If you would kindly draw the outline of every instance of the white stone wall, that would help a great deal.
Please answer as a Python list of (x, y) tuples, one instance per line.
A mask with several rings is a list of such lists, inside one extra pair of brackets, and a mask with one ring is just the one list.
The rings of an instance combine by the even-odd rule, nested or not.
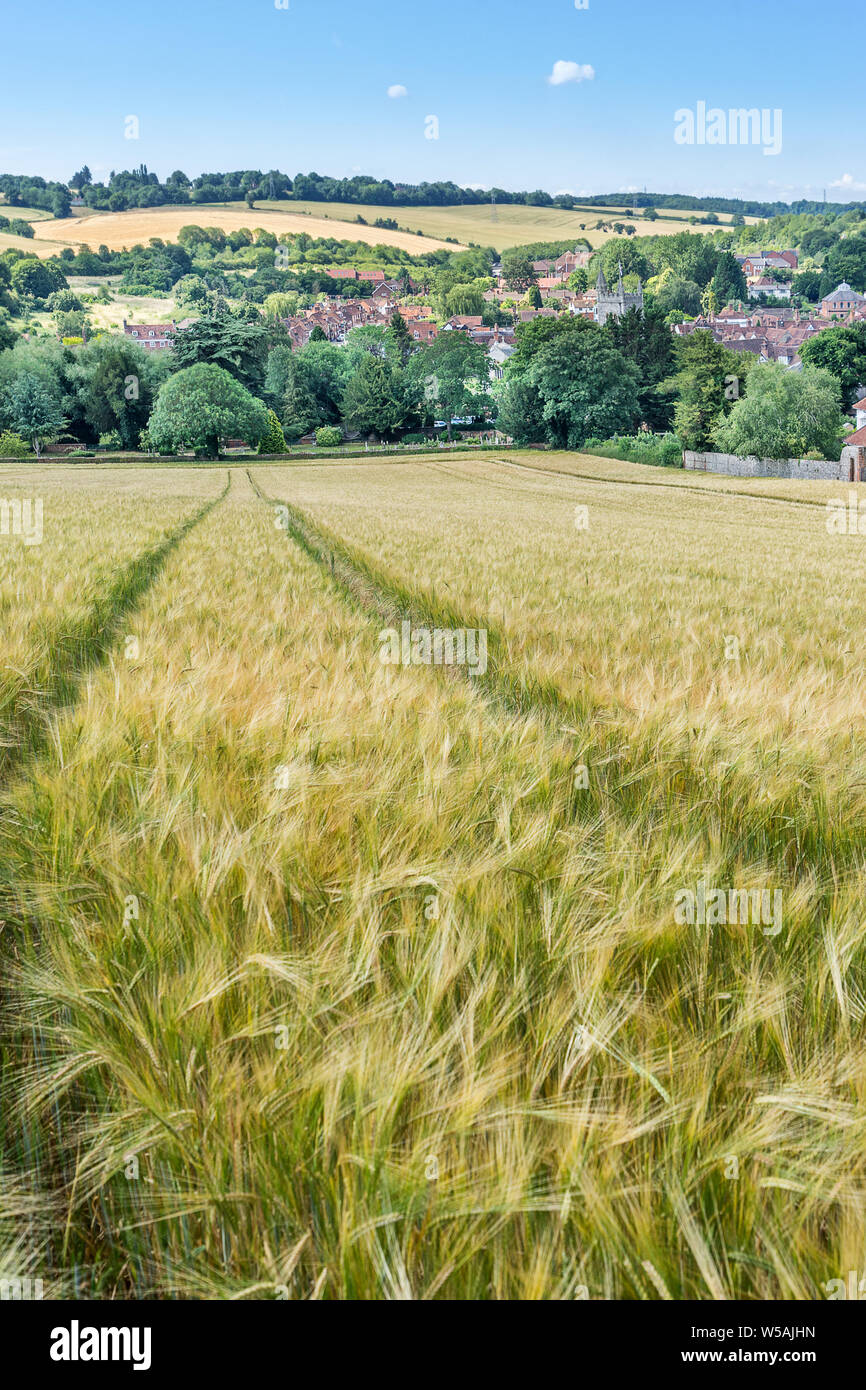
[(833, 461), (794, 459), (778, 460), (736, 456), (721, 453), (684, 451), (684, 465), (687, 470), (705, 471), (733, 476), (786, 479), (843, 481), (848, 479), (848, 470), (845, 460)]

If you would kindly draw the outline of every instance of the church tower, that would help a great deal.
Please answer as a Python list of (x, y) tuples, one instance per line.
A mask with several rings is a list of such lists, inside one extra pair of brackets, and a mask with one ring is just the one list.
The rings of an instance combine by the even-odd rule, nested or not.
[(627, 292), (624, 287), (621, 261), (618, 266), (618, 277), (615, 291), (609, 288), (602, 269), (599, 270), (596, 285), (597, 301), (595, 315), (596, 322), (603, 325), (610, 316), (621, 318), (629, 308), (643, 309), (643, 289), (639, 280), (637, 292)]

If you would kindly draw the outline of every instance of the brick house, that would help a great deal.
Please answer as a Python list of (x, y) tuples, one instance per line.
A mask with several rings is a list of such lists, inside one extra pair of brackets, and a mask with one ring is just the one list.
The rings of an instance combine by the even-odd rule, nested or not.
[(176, 331), (175, 323), (157, 325), (129, 324), (123, 319), (123, 328), (124, 334), (138, 341), (146, 350), (163, 350), (171, 347), (173, 335)]
[(866, 297), (857, 292), (846, 282), (842, 282), (831, 294), (822, 299), (821, 306), (821, 313), (833, 319), (845, 318), (854, 310), (866, 304)]
[(566, 279), (575, 269), (587, 267), (592, 253), (587, 250), (576, 249), (565, 253), (555, 261), (555, 272)]
[(791, 285), (761, 278), (748, 286), (749, 299), (757, 299), (766, 297), (784, 299), (790, 299), (791, 293)]
[(866, 481), (866, 427), (861, 427), (845, 438), (841, 456), (841, 460), (843, 467), (843, 478), (847, 473), (847, 480), (851, 482)]
[(423, 343), (432, 343), (439, 335), (439, 327), (424, 313), (410, 314), (403, 310), (402, 315), (410, 335), (414, 342)]

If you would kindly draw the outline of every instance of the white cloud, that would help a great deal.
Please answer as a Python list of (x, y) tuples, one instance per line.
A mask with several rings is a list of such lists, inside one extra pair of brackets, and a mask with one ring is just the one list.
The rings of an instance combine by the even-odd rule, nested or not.
[(548, 84), (556, 86), (568, 83), (577, 83), (593, 80), (595, 76), (595, 69), (590, 64), (579, 64), (572, 61), (559, 60), (554, 63), (552, 73), (547, 79)]
[(841, 179), (834, 180), (830, 182), (829, 187), (849, 192), (861, 192), (866, 191), (866, 183), (855, 180), (850, 173), (845, 173)]
[(387, 94), (389, 98), (394, 99), (402, 98), (408, 96), (408, 90), (403, 84), (393, 84), (387, 90)]

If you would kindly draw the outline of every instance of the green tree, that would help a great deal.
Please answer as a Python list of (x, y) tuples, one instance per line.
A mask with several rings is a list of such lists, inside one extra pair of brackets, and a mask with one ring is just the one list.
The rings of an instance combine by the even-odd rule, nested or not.
[(838, 459), (845, 422), (840, 407), (840, 384), (826, 369), (806, 368), (800, 373), (793, 373), (778, 364), (755, 364), (747, 378), (745, 395), (735, 403), (729, 415), (717, 425), (714, 438), (718, 450), (736, 455), (775, 459), (800, 458), (813, 451), (820, 451), (824, 458)]
[(365, 324), (351, 329), (347, 336), (345, 346), (341, 351), (350, 365), (350, 371), (359, 366), (365, 353), (370, 353), (382, 357), (390, 356), (395, 361), (401, 361), (396, 341), (391, 335), (391, 330), (379, 324)]
[(125, 337), (106, 335), (77, 352), (69, 370), (70, 380), (75, 389), (81, 411), (96, 436), (114, 433), (120, 434), (124, 450), (136, 450), (153, 408), (159, 386), (168, 373), (168, 363), (163, 360), (166, 354), (149, 353)]
[(262, 308), (266, 318), (272, 320), (286, 319), (294, 316), (297, 312), (299, 304), (299, 294), (293, 290), (288, 292), (273, 292), (267, 295), (262, 304)]
[(267, 431), (259, 442), (259, 452), (263, 454), (278, 454), (286, 452), (286, 440), (278, 417), (274, 411), (269, 409), (267, 413), (268, 423)]
[(400, 368), (383, 358), (367, 353), (347, 384), (343, 399), (343, 416), (348, 426), (365, 434), (391, 440), (407, 423), (411, 414), (404, 375)]
[(0, 459), (8, 458), (23, 459), (28, 458), (32, 450), (17, 432), (0, 430)]
[(54, 315), (54, 319), (59, 336), (64, 339), (80, 338), (84, 340), (91, 325), (88, 314), (83, 310), (59, 312)]
[(185, 448), (207, 457), (217, 457), (221, 441), (231, 438), (241, 438), (255, 446), (268, 430), (268, 410), (225, 369), (212, 363), (199, 363), (174, 373), (162, 385), (148, 425), (148, 438), (160, 452), (173, 452)]
[(647, 286), (652, 302), (669, 321), (681, 320), (685, 316), (695, 317), (701, 312), (701, 285), (694, 280), (684, 278), (671, 267), (666, 267), (660, 275), (651, 279)]
[(30, 441), (37, 458), (41, 457), (43, 445), (57, 439), (64, 428), (65, 420), (54, 398), (34, 375), (24, 372), (14, 382), (8, 394), (7, 412), (15, 431)]
[(810, 303), (816, 303), (820, 297), (822, 276), (820, 271), (814, 270), (806, 270), (795, 275), (792, 282), (792, 294)]
[(461, 330), (444, 331), (430, 344), (411, 358), (409, 366), (416, 392), (422, 396), (431, 414), (444, 417), (449, 440), (453, 437), (451, 417), (470, 415), (477, 416), (486, 414), (489, 380), (489, 365), (485, 350)]
[(543, 413), (544, 401), (526, 373), (509, 379), (506, 373), (506, 381), (497, 383), (497, 428), (513, 438), (519, 443), (541, 443), (546, 439), (546, 428)]
[(301, 373), (314, 402), (315, 414), (314, 425), (339, 423), (341, 418), (341, 403), (346, 384), (355, 365), (354, 357), (343, 348), (326, 341), (311, 341), (294, 354), (294, 363)]
[(588, 287), (588, 273), (586, 269), (578, 267), (569, 276), (567, 282), (567, 288), (576, 293), (584, 293)]
[(866, 324), (859, 322), (855, 324), (835, 325), (814, 336), (803, 344), (800, 350), (801, 359), (807, 366), (824, 369), (832, 373), (840, 384), (844, 406), (849, 407), (860, 392), (860, 386), (866, 382)]
[(11, 270), (11, 285), (16, 294), (40, 300), (46, 299), (56, 290), (68, 288), (68, 283), (61, 269), (35, 257), (26, 256), (16, 261)]
[(525, 293), (535, 282), (536, 278), (531, 257), (525, 252), (517, 248), (510, 248), (503, 253), (501, 262), (503, 275), (508, 288), (519, 293)]
[(533, 284), (529, 289), (527, 297), (528, 303), (531, 308), (538, 309), (542, 308), (542, 296), (537, 284)]
[[(639, 418), (639, 369), (614, 347), (608, 334), (591, 323), (583, 333), (557, 335), (539, 349), (517, 383), (517, 410), (511, 394), (512, 384), (508, 379), (511, 362), (506, 370), (507, 383), (499, 424), (520, 441), (535, 442), (542, 438), (558, 449), (580, 449), (588, 437), (609, 435), (630, 430)], [(521, 424), (520, 408), (528, 408), (528, 420)]]
[(617, 349), (638, 368), (640, 382), (638, 395), (640, 419), (654, 431), (664, 431), (670, 428), (673, 412), (673, 405), (669, 394), (659, 389), (674, 369), (674, 352), (673, 337), (662, 312), (657, 306), (646, 306), (643, 311), (631, 307), (621, 318), (613, 316), (606, 321), (604, 329)]
[(297, 355), (290, 354), (281, 366), (280, 374), (284, 382), (281, 399), (281, 417), (285, 438), (290, 442), (296, 442), (321, 423), (320, 408), (311, 386), (309, 369), (303, 361), (299, 361)]
[(723, 251), (719, 253), (718, 263), (711, 284), (712, 291), (715, 295), (717, 304), (723, 307), (731, 301), (745, 301), (747, 297), (747, 288), (744, 275), (738, 262), (732, 252)]
[(269, 352), (262, 395), (264, 400), (279, 413), (293, 367), (293, 355), (291, 347), (287, 342), (276, 346)]
[(8, 313), (5, 308), (0, 307), (0, 352), (12, 347), (15, 343), (18, 337), (17, 333), (12, 327)]
[(859, 292), (866, 290), (866, 236), (862, 235), (850, 236), (838, 242), (828, 253), (822, 285), (824, 294), (828, 292), (841, 282), (846, 282)]
[(590, 277), (594, 283), (601, 267), (608, 285), (615, 285), (619, 274), (620, 264), (624, 276), (631, 274), (637, 276), (644, 284), (652, 274), (653, 266), (647, 256), (637, 244), (626, 238), (617, 238), (608, 242), (594, 255)]
[(400, 362), (404, 366), (412, 354), (416, 346), (412, 338), (405, 320), (398, 309), (395, 309), (390, 318), (388, 330), (388, 343)]
[(540, 318), (518, 325), (515, 336), (515, 351), (508, 363), (508, 376), (513, 379), (522, 374), (526, 370), (537, 353), (552, 340), (562, 337), (570, 338), (594, 330), (595, 326), (586, 316), (566, 314), (556, 318), (548, 317)]
[(267, 360), (268, 330), (256, 314), (255, 322), (246, 322), (221, 307), (215, 311), (206, 313), (190, 326), (177, 332), (173, 337), (171, 366), (179, 371), (198, 364), (213, 364), (225, 370), (252, 393), (259, 394), (263, 386)]
[(674, 416), (674, 428), (687, 450), (701, 450), (710, 447), (718, 424), (742, 393), (743, 381), (752, 363), (746, 354), (735, 354), (716, 342), (709, 330), (701, 329), (678, 341), (676, 347), (677, 371), (664, 386), (678, 395)]
[(83, 302), (75, 292), (70, 289), (64, 289), (53, 292), (47, 302), (47, 309), (52, 313), (81, 311), (85, 308)]
[(479, 316), (483, 313), (484, 303), (483, 292), (478, 288), (470, 284), (461, 284), (455, 286), (446, 296), (445, 305), (446, 317), (450, 318), (456, 316)]

